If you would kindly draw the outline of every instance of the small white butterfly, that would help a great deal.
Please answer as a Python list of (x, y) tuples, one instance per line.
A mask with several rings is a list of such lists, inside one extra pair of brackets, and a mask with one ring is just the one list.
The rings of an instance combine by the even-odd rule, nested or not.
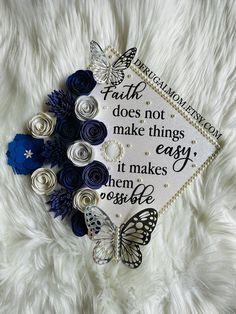
[(118, 85), (123, 81), (124, 77), (124, 73), (123, 71), (129, 67), (136, 53), (137, 49), (135, 47), (128, 50), (113, 63), (111, 64), (106, 56), (104, 52), (98, 43), (94, 41), (90, 41), (91, 62), (90, 69), (92, 70), (95, 80), (99, 83), (105, 83), (114, 85)]
[(152, 208), (148, 208), (140, 211), (119, 227), (115, 226), (114, 224), (103, 210), (98, 207), (93, 205), (86, 208), (84, 213), (85, 215), (85, 220), (88, 230), (88, 235), (90, 239), (96, 241), (96, 244), (93, 251), (93, 258), (95, 262), (101, 265), (107, 263), (113, 259), (117, 261), (121, 260), (125, 265), (133, 269), (138, 267), (142, 261), (142, 256), (139, 245), (147, 245), (151, 239), (151, 235), (156, 225), (158, 217), (158, 214), (156, 210)]

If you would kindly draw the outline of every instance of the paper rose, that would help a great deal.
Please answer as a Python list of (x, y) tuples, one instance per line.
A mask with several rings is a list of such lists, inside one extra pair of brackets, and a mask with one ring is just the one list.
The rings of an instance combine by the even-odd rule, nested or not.
[(56, 130), (59, 135), (64, 141), (68, 142), (72, 142), (78, 139), (79, 139), (80, 135), (81, 123), (78, 119), (74, 118), (70, 118), (72, 119), (66, 119), (64, 120), (58, 119), (56, 126)]
[(96, 99), (92, 96), (80, 96), (82, 97), (78, 97), (75, 103), (75, 114), (78, 119), (83, 120), (87, 120), (92, 119), (97, 115), (98, 111), (98, 103)]
[(63, 167), (57, 174), (58, 182), (67, 189), (67, 190), (72, 191), (76, 190), (82, 187), (83, 184), (82, 175), (83, 168), (79, 168), (74, 166), (71, 162), (66, 162)]
[(46, 113), (40, 112), (31, 119), (28, 124), (28, 128), (31, 133), (32, 136), (36, 138), (45, 138), (51, 136), (54, 131), (56, 122), (56, 118), (52, 117), (48, 114)]
[(51, 193), (54, 189), (56, 187), (57, 181), (55, 173), (50, 169), (46, 168), (40, 168), (36, 170), (35, 170), (31, 176), (31, 184), (32, 188), (35, 192), (36, 193), (40, 195), (47, 195)]
[(73, 200), (73, 204), (74, 208), (78, 209), (83, 212), (87, 206), (94, 205), (98, 205), (99, 201), (99, 196), (97, 192), (93, 190), (87, 188), (83, 188), (83, 189), (77, 191), (74, 195)]
[(105, 165), (102, 163), (98, 161), (93, 161), (93, 162), (89, 164), (85, 167), (83, 171), (82, 178), (86, 186), (87, 186), (92, 189), (99, 189), (101, 186), (106, 184), (108, 180), (109, 174), (107, 169)]
[(104, 123), (97, 120), (88, 120), (84, 122), (81, 128), (80, 135), (81, 139), (91, 144), (92, 145), (98, 145), (102, 143), (106, 137), (107, 135), (107, 129)]
[(54, 212), (55, 214), (54, 218), (55, 218), (60, 215), (62, 220), (66, 215), (70, 215), (70, 214), (73, 209), (73, 196), (72, 192), (69, 192), (63, 188), (59, 190), (54, 190), (50, 196), (50, 198), (48, 202), (46, 203), (50, 205), (50, 212)]
[(29, 135), (21, 134), (17, 134), (12, 142), (8, 143), (8, 152), (7, 150), (8, 163), (13, 169), (16, 174), (25, 174), (23, 175), (31, 174), (35, 169), (39, 168), (43, 165), (44, 159), (42, 155), (44, 143), (43, 139), (36, 139)]
[(59, 91), (54, 90), (51, 94), (48, 95), (48, 100), (46, 104), (47, 104), (49, 108), (49, 112), (52, 112), (57, 118), (64, 119), (69, 117), (74, 114), (74, 110), (75, 96), (68, 92), (64, 92), (63, 90), (59, 90)]
[(87, 227), (85, 221), (84, 214), (82, 212), (78, 211), (72, 216), (71, 220), (72, 230), (75, 235), (79, 237), (81, 237), (88, 233)]
[(93, 73), (89, 70), (78, 70), (67, 78), (66, 83), (67, 86), (69, 90), (70, 91), (74, 94), (79, 96), (82, 95), (88, 95), (93, 89), (96, 85), (96, 82), (93, 77)]
[(86, 166), (88, 163), (92, 162), (94, 158), (94, 154), (93, 149), (88, 143), (82, 141), (78, 141), (73, 144), (67, 149), (67, 155), (68, 159), (72, 161), (72, 163), (78, 167)]

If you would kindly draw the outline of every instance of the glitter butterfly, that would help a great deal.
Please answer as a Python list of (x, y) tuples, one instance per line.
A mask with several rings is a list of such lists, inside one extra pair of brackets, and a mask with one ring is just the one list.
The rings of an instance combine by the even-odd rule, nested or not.
[(95, 80), (99, 83), (105, 83), (109, 84), (116, 85), (120, 84), (124, 79), (124, 72), (130, 65), (136, 53), (137, 49), (135, 47), (128, 50), (122, 55), (113, 63), (111, 64), (108, 59), (105, 53), (97, 42), (91, 41), (90, 43), (91, 61), (90, 69), (92, 70)]
[(142, 256), (139, 245), (147, 245), (151, 239), (151, 235), (156, 225), (158, 217), (158, 214), (156, 210), (152, 208), (147, 208), (137, 213), (133, 216), (125, 223), (118, 227), (114, 224), (103, 210), (98, 207), (93, 205), (86, 208), (84, 213), (85, 217), (85, 221), (88, 229), (88, 235), (91, 240), (96, 241), (96, 244), (93, 250), (93, 258), (95, 262), (101, 265), (107, 263), (112, 260), (118, 261), (120, 260), (127, 266), (133, 269), (139, 267), (142, 261)]

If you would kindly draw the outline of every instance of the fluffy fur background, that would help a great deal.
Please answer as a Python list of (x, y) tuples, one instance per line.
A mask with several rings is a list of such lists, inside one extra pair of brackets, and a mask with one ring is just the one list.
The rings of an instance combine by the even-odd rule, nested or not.
[[(236, 6), (234, 1), (206, 0), (101, 1), (54, 0), (50, 1), (0, 0), (0, 105), (1, 139), (0, 264), (0, 312), (6, 314), (54, 314), (95, 313), (99, 314), (142, 313), (208, 313), (236, 313), (236, 190), (235, 186), (236, 170), (235, 156), (236, 150), (236, 90), (235, 86), (236, 62), (236, 44), (235, 40)], [(167, 213), (161, 217), (150, 245), (143, 250), (145, 257), (142, 266), (136, 270), (130, 270), (120, 264), (116, 265), (112, 263), (104, 267), (95, 265), (92, 260), (92, 243), (85, 238), (76, 238), (72, 233), (67, 221), (54, 220), (44, 204), (44, 199), (31, 192), (29, 177), (15, 176), (6, 164), (6, 146), (16, 133), (22, 133), (29, 118), (43, 109), (47, 93), (54, 89), (58, 89), (69, 74), (89, 64), (89, 43), (91, 39), (97, 40), (103, 47), (111, 45), (122, 51), (133, 46), (138, 47), (138, 56), (205, 117), (224, 133), (221, 143), (224, 147), (219, 156)]]

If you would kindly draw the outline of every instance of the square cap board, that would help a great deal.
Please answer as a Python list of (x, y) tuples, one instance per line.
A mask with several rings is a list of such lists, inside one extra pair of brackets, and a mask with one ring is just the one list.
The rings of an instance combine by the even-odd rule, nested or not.
[[(108, 134), (104, 143), (95, 147), (95, 159), (100, 161), (106, 165), (109, 171), (109, 179), (106, 185), (98, 190), (100, 197), (99, 207), (106, 212), (114, 223), (118, 225), (137, 212), (146, 208), (153, 208), (162, 214), (190, 184), (196, 177), (216, 156), (220, 148), (217, 142), (200, 126), (145, 76), (135, 65), (131, 64), (130, 68), (124, 71), (125, 77), (121, 84), (114, 86), (107, 84), (97, 84), (91, 94), (99, 103), (99, 111), (96, 119), (103, 122), (107, 128)], [(111, 47), (105, 51), (112, 63), (121, 55)]]

